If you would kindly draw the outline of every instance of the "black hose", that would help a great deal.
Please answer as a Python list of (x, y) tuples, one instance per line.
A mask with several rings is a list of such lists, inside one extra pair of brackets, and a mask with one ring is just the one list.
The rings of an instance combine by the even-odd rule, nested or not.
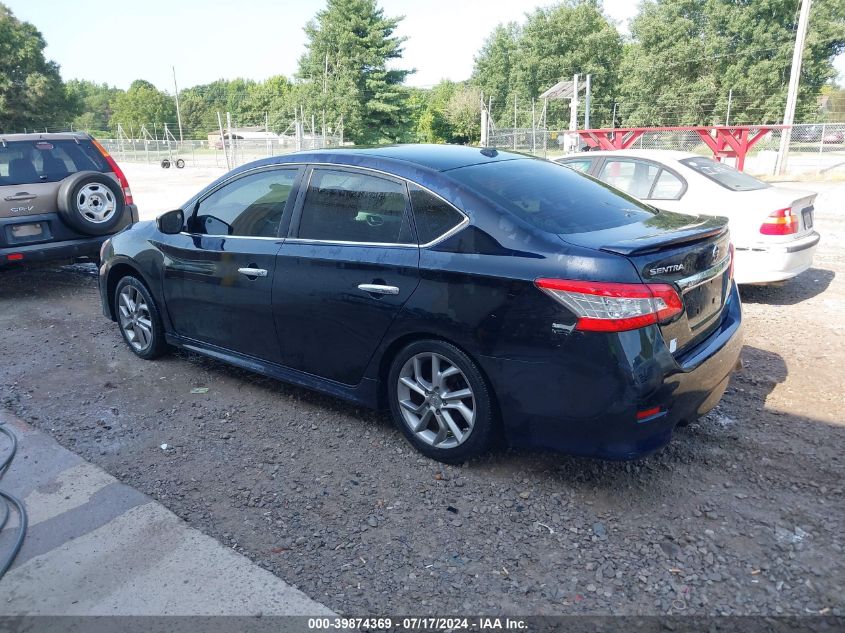
[[(0, 490), (0, 512), (2, 512), (2, 520), (0, 520), (0, 531), (2, 531), (10, 515), (9, 505), (14, 506), (19, 515), (18, 535), (9, 554), (0, 560), (0, 579), (8, 571), (22, 547), (28, 523), (27, 516), (23, 503), (15, 496)], [(0, 432), (8, 437), (11, 442), (11, 450), (0, 464), (0, 480), (7, 471), (17, 451), (17, 437), (0, 422)]]

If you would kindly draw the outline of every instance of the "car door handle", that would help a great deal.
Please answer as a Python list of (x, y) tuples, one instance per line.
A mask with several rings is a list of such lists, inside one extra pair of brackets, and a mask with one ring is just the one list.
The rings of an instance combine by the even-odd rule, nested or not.
[(390, 295), (399, 295), (399, 288), (394, 286), (374, 284), (358, 284), (358, 289), (371, 294)]
[(268, 273), (266, 269), (255, 268), (249, 267), (243, 267), (238, 269), (238, 272), (248, 277), (267, 277)]
[(27, 192), (20, 192), (13, 195), (7, 196), (3, 199), (6, 201), (22, 201), (29, 200), (33, 199), (37, 197), (35, 194), (31, 194)]

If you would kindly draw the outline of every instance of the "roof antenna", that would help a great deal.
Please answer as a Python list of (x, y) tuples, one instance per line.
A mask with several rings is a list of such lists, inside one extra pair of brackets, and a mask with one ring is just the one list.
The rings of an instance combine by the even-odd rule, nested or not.
[(481, 154), (487, 157), (493, 158), (497, 156), (498, 155), (498, 151), (494, 148), (482, 148), (480, 151)]

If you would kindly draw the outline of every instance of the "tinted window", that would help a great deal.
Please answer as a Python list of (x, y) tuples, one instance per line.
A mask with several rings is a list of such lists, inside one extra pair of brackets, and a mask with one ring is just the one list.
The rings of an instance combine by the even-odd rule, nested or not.
[(459, 224), (464, 220), (464, 216), (449, 204), (430, 193), (418, 187), (411, 185), (410, 189), (412, 206), (419, 244), (426, 244), (441, 236)]
[(189, 227), (190, 232), (212, 235), (230, 235), (260, 237), (277, 237), (283, 213), (297, 174), (295, 169), (266, 171), (243, 177), (221, 188), (200, 202), (195, 215)]
[(724, 187), (734, 191), (748, 191), (766, 188), (771, 186), (728, 165), (707, 158), (699, 157), (682, 159), (680, 162), (695, 171), (713, 180)]
[(82, 171), (110, 172), (111, 170), (101, 155), (89, 141), (58, 140), (44, 141), (12, 141), (0, 146), (0, 185), (34, 184), (41, 182), (58, 182), (70, 175)]
[(656, 165), (640, 161), (621, 159), (607, 159), (603, 166), (599, 178), (612, 186), (625, 192), (632, 196), (642, 199), (648, 198), (659, 169)]
[(356, 242), (391, 243), (410, 243), (410, 232), (405, 214), (406, 204), (405, 185), (379, 177), (352, 171), (314, 169), (301, 214), (298, 237), (304, 239)]
[(676, 199), (680, 196), (684, 188), (684, 183), (675, 175), (663, 169), (660, 173), (654, 185), (649, 199), (661, 200)]
[(570, 168), (576, 171), (584, 173), (589, 172), (592, 166), (592, 160), (586, 159), (577, 159), (579, 160), (560, 161), (560, 164)]
[(604, 185), (558, 164), (542, 160), (522, 159), (467, 167), (447, 172), (455, 179), (536, 227), (552, 233), (577, 233), (605, 229), (645, 220), (653, 216), (654, 212), (643, 204)]

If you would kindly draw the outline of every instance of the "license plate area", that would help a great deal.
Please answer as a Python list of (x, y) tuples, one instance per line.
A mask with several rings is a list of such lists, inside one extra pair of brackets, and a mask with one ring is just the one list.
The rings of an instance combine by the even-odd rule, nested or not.
[(47, 240), (51, 238), (50, 228), (46, 222), (31, 222), (29, 223), (24, 223), (8, 225), (5, 228), (5, 236), (7, 245), (15, 245), (31, 243)]
[(813, 215), (813, 209), (804, 209), (802, 212), (802, 217), (805, 230), (806, 229), (812, 229), (814, 220)]
[(688, 290), (682, 294), (690, 330), (696, 333), (699, 329), (708, 325), (713, 317), (719, 314), (723, 307), (726, 300), (726, 280), (728, 273), (727, 271), (706, 282)]
[(23, 238), (38, 237), (43, 234), (43, 229), (41, 223), (31, 223), (29, 224), (25, 224), (13, 225), (10, 227), (13, 238)]

